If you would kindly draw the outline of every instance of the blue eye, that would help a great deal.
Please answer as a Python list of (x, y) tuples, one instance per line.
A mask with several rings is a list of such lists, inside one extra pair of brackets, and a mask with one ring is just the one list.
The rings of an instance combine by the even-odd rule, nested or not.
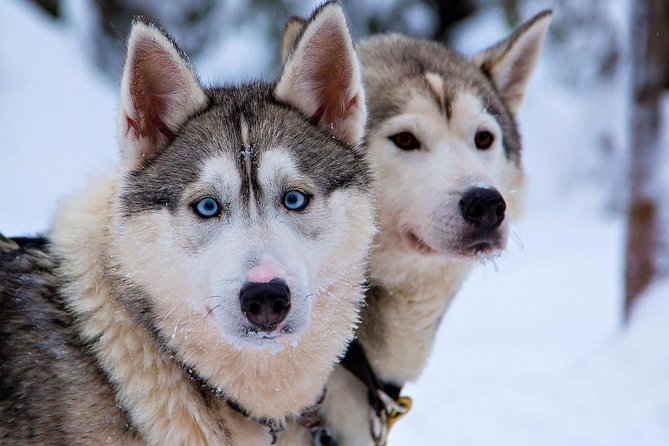
[(304, 209), (308, 203), (308, 197), (304, 194), (298, 191), (293, 190), (286, 193), (284, 197), (283, 202), (284, 206), (289, 210), (293, 210), (295, 211)]
[(217, 201), (212, 198), (208, 197), (197, 202), (194, 208), (195, 212), (202, 218), (210, 218), (219, 215), (220, 207)]

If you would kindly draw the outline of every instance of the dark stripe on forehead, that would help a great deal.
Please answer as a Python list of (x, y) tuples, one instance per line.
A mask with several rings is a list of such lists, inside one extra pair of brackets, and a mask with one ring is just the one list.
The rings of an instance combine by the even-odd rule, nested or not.
[(427, 71), (424, 75), (425, 79), (424, 83), (429, 95), (430, 95), (437, 105), (441, 113), (445, 115), (447, 121), (451, 119), (452, 115), (452, 98), (447, 93), (444, 77), (440, 74), (432, 71)]
[(255, 131), (262, 125), (257, 114), (242, 114), (240, 120), (246, 126), (242, 130), (241, 136), (243, 148), (240, 157), (245, 158), (244, 163), (246, 174), (244, 181), (249, 183), (248, 187), (255, 201), (257, 211), (262, 214), (263, 208), (262, 203), (265, 194), (258, 178), (259, 162), (262, 151), (267, 149), (262, 147), (268, 142), (262, 140), (262, 134)]
[(253, 167), (253, 161), (256, 156), (255, 148), (250, 141), (250, 132), (248, 123), (243, 112), (240, 111), (231, 117), (236, 124), (235, 128), (237, 132), (236, 138), (238, 141), (238, 147), (237, 164), (240, 177), (240, 197), (242, 202), (250, 203), (251, 199), (254, 194), (253, 177), (255, 177), (255, 171)]
[(430, 82), (426, 80), (426, 82), (428, 94), (433, 100), (437, 107), (443, 115), (444, 113), (445, 115), (445, 107), (444, 102), (440, 96), (430, 87), (429, 83)]
[(444, 100), (444, 104), (446, 117), (447, 121), (451, 121), (453, 111), (452, 110), (452, 99), (448, 97), (445, 94)]
[(249, 205), (243, 208), (249, 213), (251, 209), (251, 202), (254, 202), (256, 212), (262, 213), (263, 208), (262, 203), (264, 194), (258, 178), (258, 168), (262, 141), (258, 141), (259, 135), (254, 133), (257, 117), (249, 110), (237, 110), (231, 118), (235, 122), (237, 135), (238, 147), (236, 151), (237, 159), (237, 165), (240, 177), (240, 201)]

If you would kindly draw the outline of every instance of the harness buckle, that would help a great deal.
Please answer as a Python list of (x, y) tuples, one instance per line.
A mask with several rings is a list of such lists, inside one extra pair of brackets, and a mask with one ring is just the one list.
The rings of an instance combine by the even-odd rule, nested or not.
[(412, 406), (412, 399), (407, 396), (401, 396), (397, 401), (395, 405), (398, 409), (392, 408), (387, 418), (387, 431), (389, 432), (393, 426), (409, 412)]
[(402, 396), (396, 401), (380, 389), (376, 391), (379, 397), (385, 406), (378, 415), (373, 408), (370, 413), (370, 432), (375, 446), (386, 446), (389, 433), (393, 426), (410, 411), (412, 404), (412, 399), (407, 396)]

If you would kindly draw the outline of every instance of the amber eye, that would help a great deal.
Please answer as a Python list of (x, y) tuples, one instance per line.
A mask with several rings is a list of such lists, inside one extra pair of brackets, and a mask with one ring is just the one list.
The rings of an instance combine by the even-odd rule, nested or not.
[(476, 147), (481, 150), (485, 150), (491, 147), (495, 139), (493, 134), (489, 131), (485, 130), (481, 130), (476, 133), (474, 140)]
[(399, 148), (407, 151), (420, 149), (421, 147), (420, 143), (416, 137), (412, 133), (404, 131), (396, 134), (389, 137), (390, 140)]

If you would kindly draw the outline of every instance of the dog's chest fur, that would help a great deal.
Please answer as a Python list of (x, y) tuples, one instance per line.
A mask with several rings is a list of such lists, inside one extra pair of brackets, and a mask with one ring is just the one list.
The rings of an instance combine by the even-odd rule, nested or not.
[[(362, 312), (362, 320), (357, 335), (380, 379), (401, 385), (406, 382), (416, 380), (427, 362), (440, 321), (452, 299), (472, 266), (470, 262), (457, 262), (436, 266), (422, 271), (420, 275), (410, 273), (404, 283), (385, 286), (385, 280), (378, 280), (368, 293)], [(400, 272), (396, 272), (394, 277), (399, 277)], [(415, 280), (420, 276), (420, 283)]]

